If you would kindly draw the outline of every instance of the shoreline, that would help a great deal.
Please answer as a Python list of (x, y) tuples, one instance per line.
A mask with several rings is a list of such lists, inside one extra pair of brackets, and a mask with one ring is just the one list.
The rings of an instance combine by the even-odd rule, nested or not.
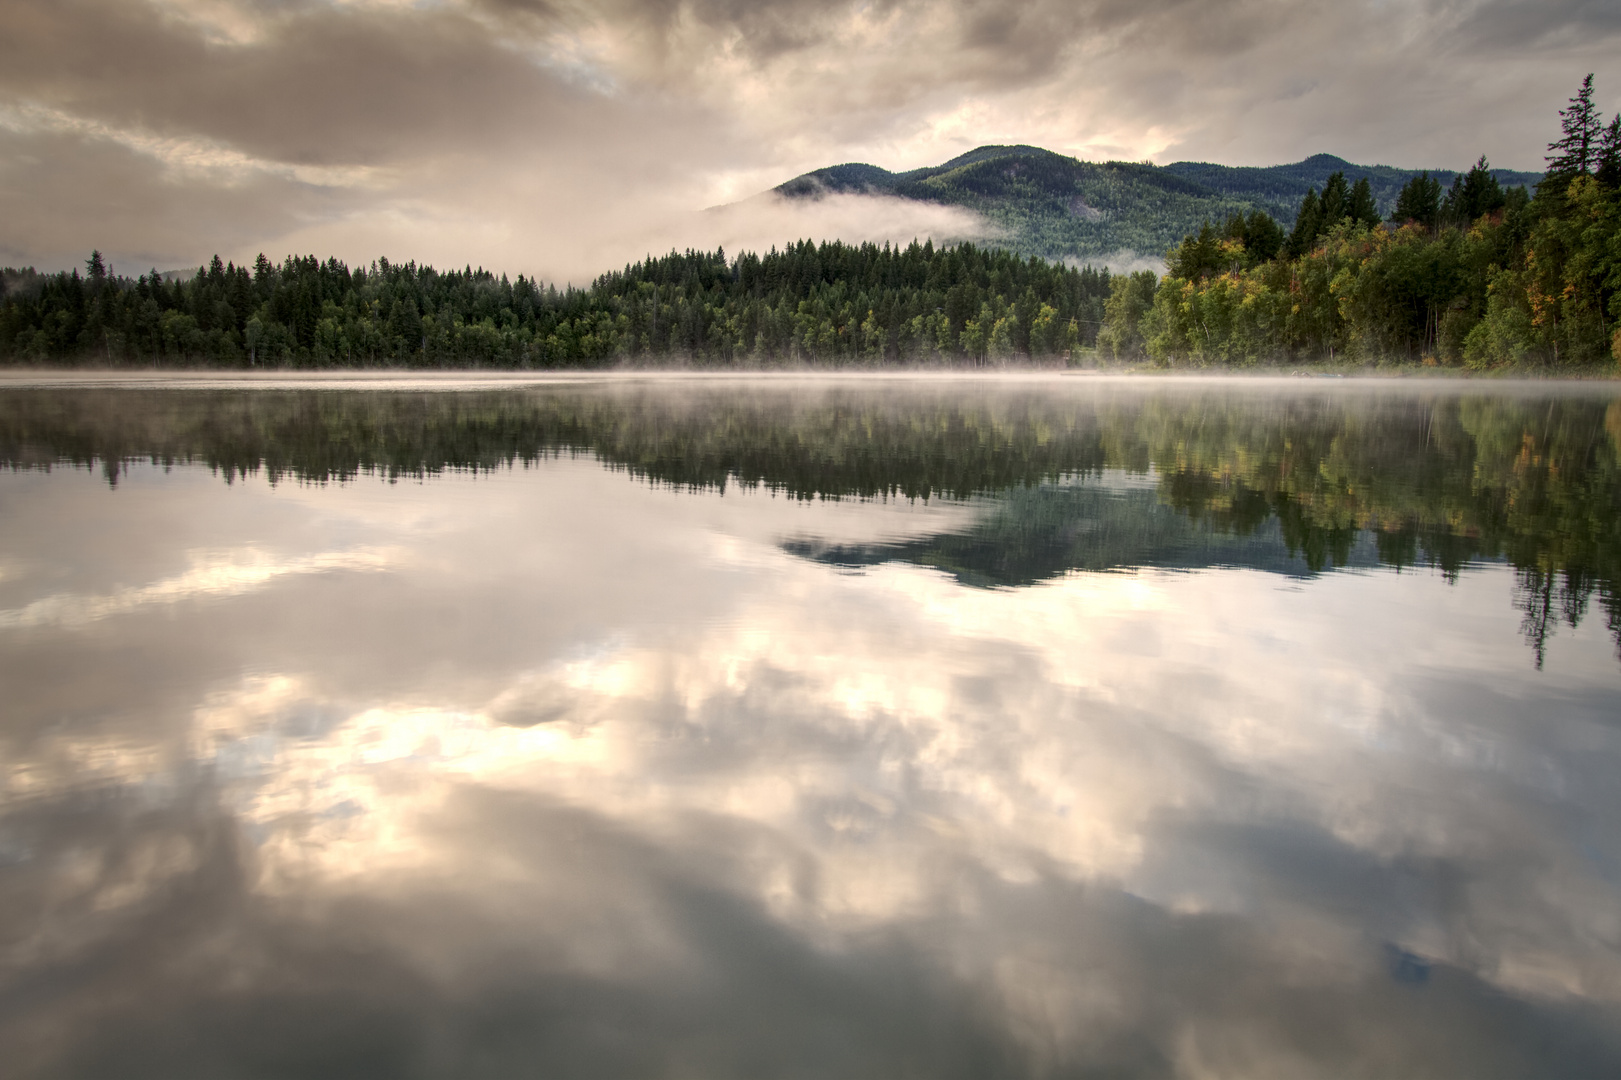
[(1404, 368), (1167, 368), (1144, 366), (1065, 368), (1048, 367), (839, 369), (835, 368), (768, 369), (618, 368), (552, 371), (382, 368), (308, 370), (261, 370), (82, 368), (0, 369), (0, 390), (97, 388), (106, 389), (427, 390), (457, 391), (518, 389), (634, 383), (711, 384), (734, 382), (790, 384), (875, 383), (1130, 384), (1242, 384), (1277, 387), (1306, 383), (1362, 387), (1461, 388), (1472, 385), (1522, 389), (1540, 388), (1593, 389), (1621, 383), (1621, 372), (1554, 373), (1529, 370), (1482, 372), (1415, 366)]

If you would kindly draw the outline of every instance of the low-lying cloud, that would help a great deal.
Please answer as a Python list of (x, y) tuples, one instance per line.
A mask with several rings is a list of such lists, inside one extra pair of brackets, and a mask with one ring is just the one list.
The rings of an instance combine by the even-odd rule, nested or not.
[(1144, 271), (1149, 271), (1161, 276), (1166, 270), (1166, 259), (1162, 256), (1148, 254), (1128, 249), (1120, 249), (1109, 254), (1089, 258), (1069, 257), (1064, 260), (1067, 264), (1077, 267), (1090, 266), (1107, 269), (1114, 274), (1131, 274)]

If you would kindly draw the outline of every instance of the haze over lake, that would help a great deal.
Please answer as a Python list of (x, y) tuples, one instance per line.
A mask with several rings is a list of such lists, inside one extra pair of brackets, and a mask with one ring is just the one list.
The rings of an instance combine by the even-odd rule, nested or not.
[(1590, 1077), (1621, 1072), (1621, 392), (1612, 384), (1127, 379), (1051, 376), (1009, 378), (107, 379), (0, 382), (0, 875), (0, 1060), (19, 1077)]

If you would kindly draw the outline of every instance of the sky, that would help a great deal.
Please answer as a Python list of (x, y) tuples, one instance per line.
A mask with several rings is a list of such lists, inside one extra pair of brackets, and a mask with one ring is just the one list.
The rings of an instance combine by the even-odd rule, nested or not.
[(1606, 116), (1621, 107), (1621, 5), (1609, 0), (877, 0), (855, 3), (764, 0), (0, 0), (0, 265), (66, 269), (99, 248), (120, 274), (195, 266), (215, 253), (237, 261), (294, 253), (474, 266), (577, 283), (649, 253), (689, 247), (763, 248), (802, 237), (887, 240), (971, 235), (979, 224), (960, 211), (886, 199), (838, 198), (793, 205), (761, 193), (806, 170), (854, 160), (900, 170), (938, 163), (981, 144), (1024, 142), (1084, 158), (1272, 165), (1327, 151), (1357, 163), (1462, 169), (1484, 153), (1498, 167), (1538, 169), (1562, 107), (1590, 71)]

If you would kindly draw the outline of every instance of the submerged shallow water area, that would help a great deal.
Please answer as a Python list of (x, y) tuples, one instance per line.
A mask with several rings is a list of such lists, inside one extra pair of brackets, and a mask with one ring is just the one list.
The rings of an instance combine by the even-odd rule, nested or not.
[(606, 380), (535, 383), (0, 385), (0, 1026), (3, 1071), (19, 1078), (554, 1077), (1509, 1077), (1621, 1075), (1621, 395), (1611, 386), (1052, 378)]

